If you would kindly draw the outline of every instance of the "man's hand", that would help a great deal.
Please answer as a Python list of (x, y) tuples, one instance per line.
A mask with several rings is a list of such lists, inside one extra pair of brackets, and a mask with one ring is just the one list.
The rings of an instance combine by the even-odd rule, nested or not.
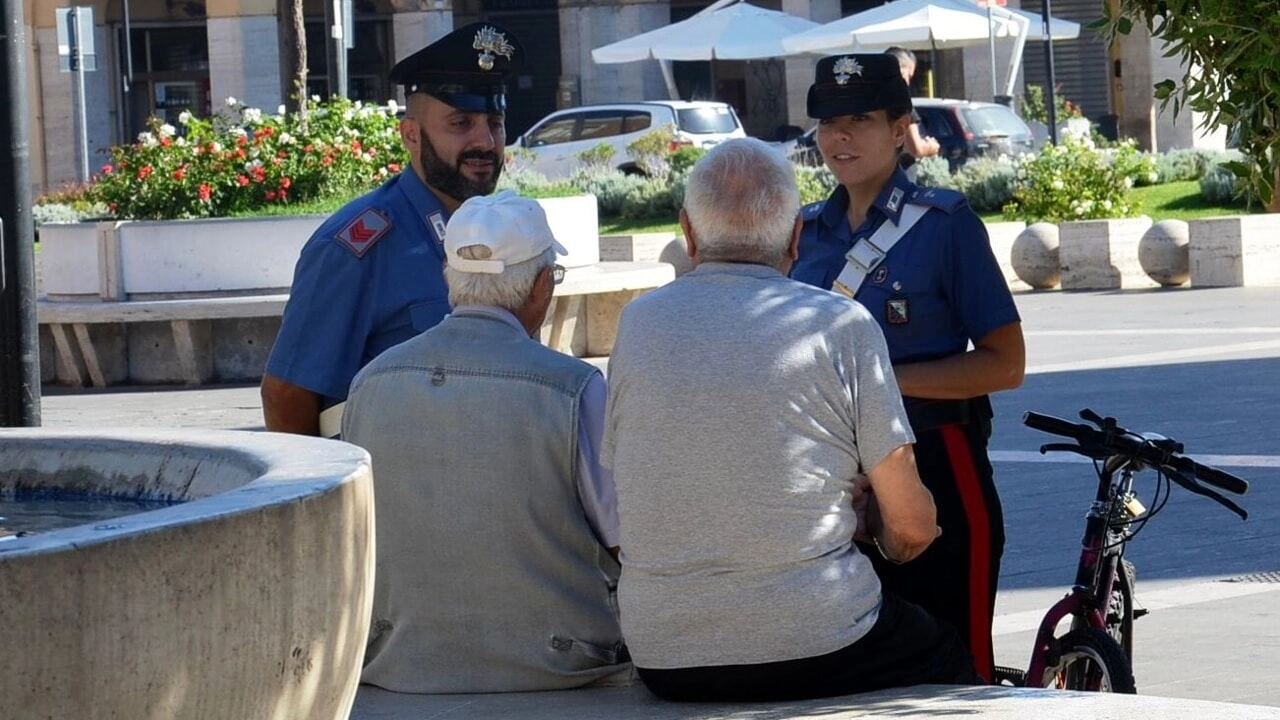
[(874, 535), (871, 526), (871, 516), (874, 511), (877, 522), (879, 518), (878, 508), (873, 508), (875, 502), (869, 479), (864, 476), (859, 476), (854, 480), (852, 494), (852, 505), (855, 513), (856, 525), (853, 539), (858, 542), (865, 543), (872, 543)]

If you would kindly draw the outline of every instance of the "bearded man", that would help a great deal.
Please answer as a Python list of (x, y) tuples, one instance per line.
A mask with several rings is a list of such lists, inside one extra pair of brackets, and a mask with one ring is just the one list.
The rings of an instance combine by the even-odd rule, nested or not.
[(389, 78), (404, 88), (407, 109), (398, 129), (410, 157), (410, 166), (378, 188), (348, 203), (319, 227), (302, 249), (280, 328), (260, 387), (267, 430), (336, 437), (341, 426), (341, 414), (351, 380), (361, 368), (380, 353), (438, 324), (450, 310), (443, 270), (445, 226), (452, 212), (468, 198), (493, 193), (504, 163), (506, 82), (519, 67), (524, 52), (513, 34), (491, 23), (475, 23), (458, 29), (397, 63)]

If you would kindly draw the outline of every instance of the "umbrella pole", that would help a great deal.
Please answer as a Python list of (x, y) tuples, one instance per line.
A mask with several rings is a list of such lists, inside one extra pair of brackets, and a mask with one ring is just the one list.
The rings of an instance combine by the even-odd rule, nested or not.
[(1051, 0), (1042, 0), (1044, 48), (1047, 71), (1047, 84), (1045, 98), (1049, 124), (1049, 139), (1052, 144), (1057, 145), (1059, 140), (1058, 135), (1056, 107), (1056, 83), (1053, 52), (1053, 41), (1051, 31)]
[(658, 59), (661, 71), (671, 100), (681, 100), (679, 93), (675, 83), (670, 63), (670, 61), (666, 60)]

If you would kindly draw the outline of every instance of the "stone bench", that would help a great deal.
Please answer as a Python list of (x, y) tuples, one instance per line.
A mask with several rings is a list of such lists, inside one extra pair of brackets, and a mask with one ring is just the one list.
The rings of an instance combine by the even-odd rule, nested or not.
[(447, 695), (412, 695), (393, 693), (368, 686), (360, 686), (350, 720), (403, 720), (446, 717), (452, 720), (487, 720), (501, 718), (521, 718), (525, 720), (559, 720), (563, 718), (624, 718), (628, 720), (763, 719), (776, 720), (824, 718), (831, 720), (892, 717), (901, 720), (933, 720), (946, 717), (980, 717), (986, 720), (1071, 720), (1108, 717), (1183, 718), (1252, 718), (1260, 720), (1280, 720), (1280, 708), (1136, 695), (1066, 692), (1006, 687), (933, 686), (910, 687), (827, 699), (777, 703), (668, 703), (657, 699), (640, 686), (533, 693)]
[[(38, 322), (47, 333), (56, 365), (53, 377), (74, 387), (90, 384), (96, 388), (123, 382), (203, 384), (228, 375), (218, 371), (219, 365), (236, 368), (229, 379), (245, 381), (259, 379), (288, 297), (283, 294), (153, 300), (136, 300), (93, 302), (55, 302), (42, 297), (37, 304)], [(620, 309), (638, 294), (674, 279), (674, 269), (666, 263), (605, 262), (568, 269), (563, 283), (559, 285), (541, 337), (550, 346), (576, 356), (610, 354)], [(211, 325), (227, 321), (253, 321), (227, 327), (225, 333), (215, 333)]]

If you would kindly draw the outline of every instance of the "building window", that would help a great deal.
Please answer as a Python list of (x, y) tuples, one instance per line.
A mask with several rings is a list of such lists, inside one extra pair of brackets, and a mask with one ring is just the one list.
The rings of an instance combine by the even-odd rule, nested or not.
[[(354, 25), (355, 41), (347, 56), (347, 71), (349, 82), (348, 97), (353, 100), (382, 104), (394, 97), (388, 78), (392, 66), (390, 44), (390, 21), (384, 17), (370, 19), (356, 19)], [(306, 33), (308, 76), (307, 81), (308, 94), (325, 98), (329, 96), (327, 65), (328, 44), (323, 19), (306, 21)]]
[(201, 25), (133, 28), (130, 35), (134, 76), (134, 81), (127, 94), (125, 126), (129, 140), (146, 129), (147, 120), (153, 116), (178, 128), (178, 116), (185, 110), (199, 116), (211, 115), (208, 44), (206, 26)]

